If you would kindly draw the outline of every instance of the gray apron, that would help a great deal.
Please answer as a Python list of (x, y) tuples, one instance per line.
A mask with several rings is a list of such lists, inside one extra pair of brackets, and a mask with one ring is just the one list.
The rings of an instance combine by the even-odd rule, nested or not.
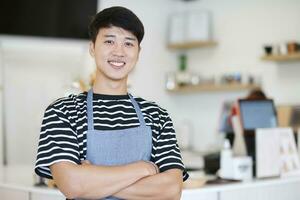
[[(103, 131), (94, 129), (93, 116), (93, 92), (91, 88), (88, 93), (87, 100), (87, 114), (88, 120), (87, 143), (87, 152), (86, 159), (95, 165), (114, 166), (127, 164), (142, 160), (149, 161), (151, 156), (152, 148), (152, 132), (150, 127), (146, 125), (145, 121), (140, 108), (134, 98), (129, 94), (130, 99), (132, 103), (137, 114), (140, 125), (137, 127), (119, 130), (107, 130)], [(107, 197), (106, 200), (114, 200), (119, 199), (114, 197)]]

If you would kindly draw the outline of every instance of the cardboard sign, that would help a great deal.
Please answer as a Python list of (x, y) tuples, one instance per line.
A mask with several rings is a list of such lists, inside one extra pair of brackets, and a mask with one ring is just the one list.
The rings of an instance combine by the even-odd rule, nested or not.
[(290, 128), (270, 128), (266, 129), (256, 129), (256, 174), (257, 178), (263, 178), (275, 176), (287, 176), (296, 175), (300, 174), (300, 164), (299, 157), (292, 129)]

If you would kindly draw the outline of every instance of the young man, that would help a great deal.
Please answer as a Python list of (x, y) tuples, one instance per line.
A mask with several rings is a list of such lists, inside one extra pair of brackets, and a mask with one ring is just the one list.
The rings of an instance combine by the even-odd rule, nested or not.
[(35, 171), (38, 175), (48, 178), (53, 178), (61, 192), (68, 198), (73, 199), (140, 199), (180, 199), (182, 187), (182, 181), (188, 178), (182, 162), (172, 122), (166, 110), (151, 102), (128, 94), (127, 87), (127, 77), (137, 62), (144, 33), (144, 28), (141, 22), (134, 13), (123, 7), (112, 7), (103, 10), (95, 16), (89, 27), (91, 36), (90, 53), (95, 60), (97, 68), (96, 79), (90, 91), (60, 99), (51, 104), (46, 110), (41, 129), (36, 165)]

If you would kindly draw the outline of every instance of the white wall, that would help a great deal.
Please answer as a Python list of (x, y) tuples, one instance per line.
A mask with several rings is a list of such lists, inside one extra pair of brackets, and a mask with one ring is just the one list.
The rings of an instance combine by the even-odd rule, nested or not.
[[(206, 151), (216, 149), (220, 142), (220, 136), (217, 132), (217, 127), (219, 115), (223, 101), (235, 99), (246, 95), (247, 91), (235, 92), (212, 92), (182, 95), (183, 94), (170, 94), (165, 91), (165, 72), (176, 69), (177, 63), (177, 52), (166, 50), (167, 36), (167, 20), (170, 13), (178, 10), (193, 9), (207, 10), (211, 11), (213, 18), (213, 28), (214, 36), (218, 43), (217, 47), (192, 50), (188, 52), (188, 63), (190, 69), (206, 75), (212, 75), (235, 71), (255, 73), (262, 76), (262, 83), (267, 95), (274, 98), (277, 103), (300, 103), (300, 83), (298, 79), (300, 72), (300, 62), (281, 63), (265, 62), (259, 59), (262, 53), (262, 45), (271, 42), (284, 42), (288, 40), (300, 40), (300, 11), (300, 1), (292, 0), (257, 0), (249, 1), (229, 0), (225, 1), (211, 0), (204, 0), (185, 3), (178, 0), (130, 0), (124, 1), (102, 0), (100, 8), (116, 5), (123, 5), (133, 10), (144, 23), (146, 32), (138, 65), (130, 78), (132, 93), (157, 102), (163, 107), (167, 108), (177, 128), (183, 121), (188, 120), (193, 126), (193, 147), (199, 151)], [(5, 89), (8, 93), (5, 97), (6, 109), (6, 130), (9, 135), (9, 163), (33, 163), (35, 159), (37, 140), (43, 111), (48, 104), (56, 98), (63, 95), (66, 85), (76, 76), (83, 73), (88, 62), (87, 43), (71, 41), (34, 38), (23, 38), (19, 40), (6, 40), (5, 57), (6, 64)]]
[(58, 98), (64, 96), (67, 91), (71, 88), (72, 81), (79, 77), (85, 65), (85, 58), (88, 57), (88, 41), (83, 41), (48, 39), (25, 37), (0, 37), (3, 45), (2, 52), (2, 57), (4, 61), (4, 71), (5, 75), (3, 80), (5, 112), (5, 126), (7, 153), (7, 164), (31, 164), (35, 162), (39, 133), (44, 111), (49, 104)]
[(188, 64), (190, 69), (206, 76), (217, 75), (227, 72), (235, 72), (248, 73), (260, 76), (262, 80), (262, 86), (268, 96), (273, 97), (277, 104), (300, 104), (300, 83), (299, 79), (300, 69), (300, 62), (292, 62), (280, 63), (261, 61), (260, 57), (263, 53), (262, 45), (270, 43), (286, 42), (290, 40), (300, 40), (300, 26), (299, 22), (300, 16), (300, 1), (294, 0), (256, 0), (250, 1), (228, 0), (224, 1), (210, 0), (193, 1), (188, 3), (177, 0), (151, 1), (130, 0), (125, 2), (121, 1), (101, 0), (101, 8), (113, 5), (122, 5), (134, 10), (144, 23), (146, 31), (145, 40), (142, 44), (142, 50), (140, 60), (133, 78), (133, 91), (141, 96), (153, 99), (169, 110), (177, 127), (186, 120), (193, 124), (192, 146), (199, 151), (209, 151), (217, 148), (220, 143), (220, 136), (217, 131), (218, 121), (222, 104), (226, 100), (232, 100), (246, 95), (248, 91), (232, 92), (210, 92), (184, 95), (166, 93), (164, 89), (164, 72), (171, 70), (175, 70), (177, 65), (177, 53), (169, 51), (165, 48), (167, 27), (167, 17), (170, 12), (189, 10), (207, 10), (211, 12), (213, 20), (213, 36), (218, 43), (217, 47), (192, 50), (188, 52)]
[[(263, 54), (262, 45), (269, 43), (286, 42), (290, 40), (296, 40), (300, 41), (300, 28), (299, 24), (300, 14), (300, 1), (292, 0), (262, 0), (247, 1), (229, 0), (225, 1), (209, 0), (202, 0), (186, 4), (185, 9), (193, 9), (197, 8), (211, 11), (214, 23), (213, 29), (215, 38), (219, 44), (216, 48), (202, 49), (191, 51), (189, 55), (189, 60), (190, 68), (198, 71), (206, 75), (237, 71), (259, 75), (262, 79), (262, 86), (268, 96), (273, 97), (276, 104), (285, 104), (289, 103), (300, 104), (300, 83), (299, 79), (300, 69), (300, 62), (279, 63), (262, 61), (258, 58)], [(222, 100), (229, 99), (242, 94), (230, 94), (222, 93), (208, 94), (203, 94), (195, 95), (191, 98), (185, 97), (174, 99), (174, 101), (189, 105), (194, 105), (194, 109), (189, 106), (185, 106), (188, 110), (187, 114), (195, 124), (196, 133), (195, 138), (196, 148), (202, 151), (208, 149), (215, 144), (215, 138), (210, 136), (216, 134), (217, 121)], [(183, 9), (183, 3), (177, 2), (176, 9)]]

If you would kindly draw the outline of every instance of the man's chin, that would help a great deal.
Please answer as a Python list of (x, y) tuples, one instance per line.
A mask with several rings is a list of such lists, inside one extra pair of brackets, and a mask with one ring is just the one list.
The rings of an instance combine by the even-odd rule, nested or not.
[(111, 81), (120, 82), (126, 82), (127, 80), (127, 76), (110, 76), (109, 79), (113, 80)]

